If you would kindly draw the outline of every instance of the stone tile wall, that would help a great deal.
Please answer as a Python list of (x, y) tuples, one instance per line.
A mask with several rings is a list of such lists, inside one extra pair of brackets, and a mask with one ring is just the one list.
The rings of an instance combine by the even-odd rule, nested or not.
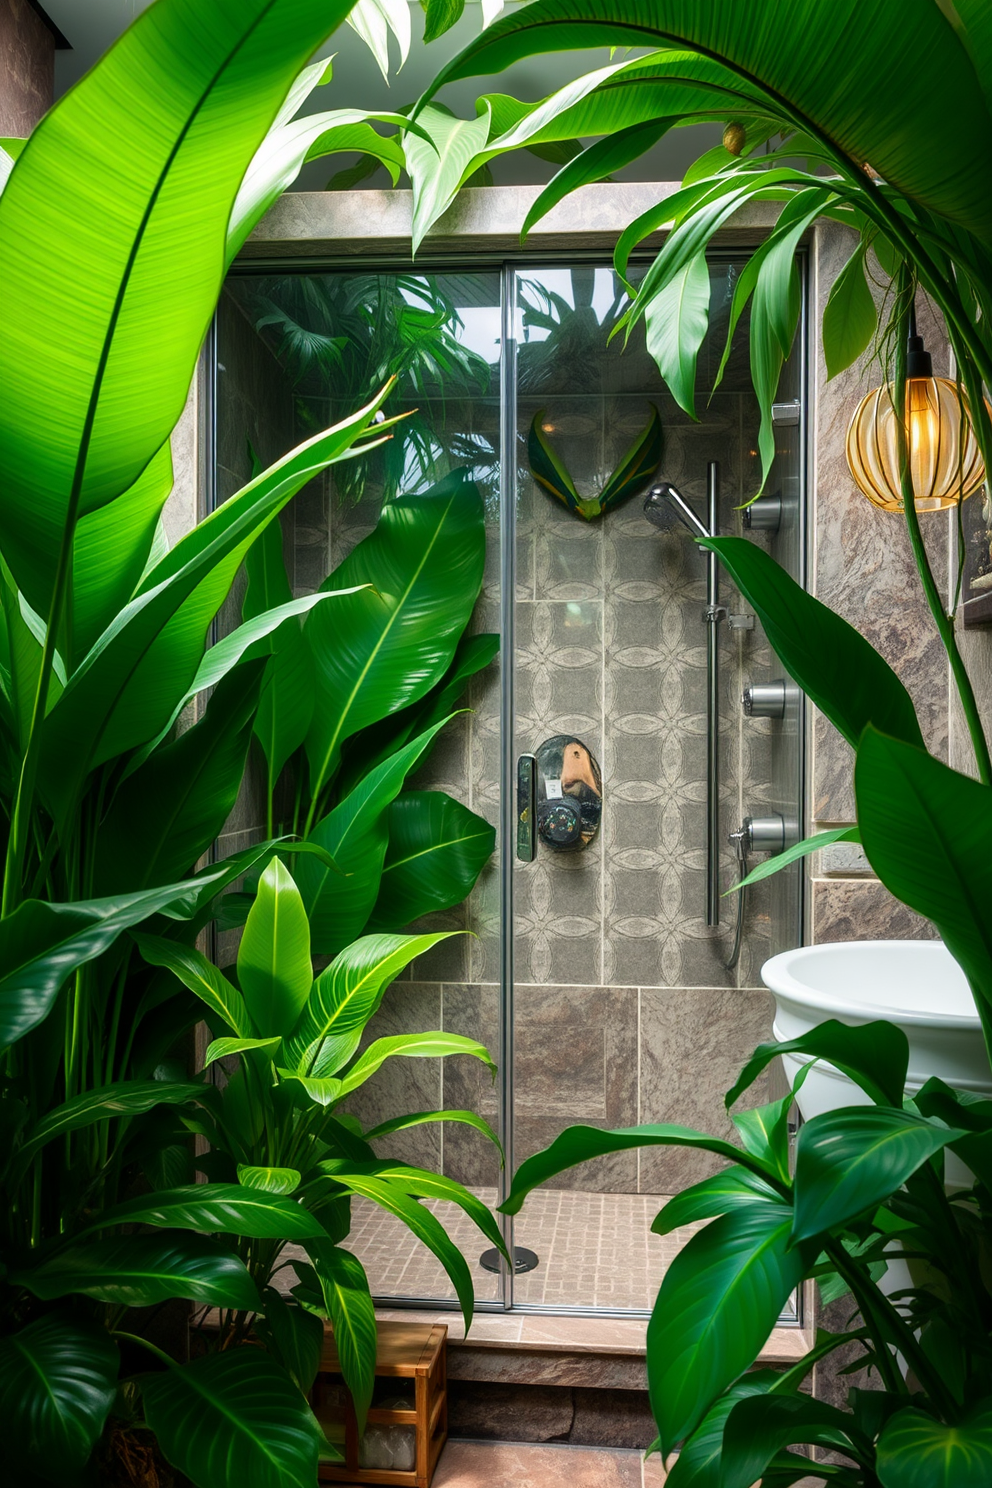
[(0, 136), (22, 138), (29, 134), (53, 102), (55, 36), (36, 9), (26, 0), (0, 0)]

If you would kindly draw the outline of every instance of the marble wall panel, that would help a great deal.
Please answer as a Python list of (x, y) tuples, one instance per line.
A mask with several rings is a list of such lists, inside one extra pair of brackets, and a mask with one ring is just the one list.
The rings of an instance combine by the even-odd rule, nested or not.
[[(515, 996), (515, 1159), (518, 1163), (552, 1141), (566, 1124), (578, 1122), (604, 1127), (631, 1124), (637, 1120), (637, 993), (635, 988), (611, 986), (517, 986)], [(620, 1153), (566, 1172), (555, 1179), (555, 1187), (632, 1193), (636, 1179), (636, 1156)]]
[[(928, 748), (942, 758), (948, 757), (948, 689), (946, 661), (917, 579), (903, 519), (877, 510), (855, 488), (846, 464), (845, 445), (848, 424), (860, 398), (878, 381), (878, 369), (865, 359), (829, 381), (818, 337), (813, 360), (813, 479), (811, 497), (814, 539), (811, 588), (818, 598), (855, 625), (892, 665), (914, 697)], [(845, 822), (854, 820), (850, 751), (830, 724), (817, 712), (813, 725), (813, 781), (811, 815), (816, 822)], [(853, 249), (854, 234), (835, 224), (820, 224), (815, 235), (812, 318), (815, 326), (820, 322), (830, 287)], [(946, 589), (948, 568), (947, 523), (940, 517), (923, 523), (938, 586)], [(921, 304), (921, 327), (935, 355), (935, 369), (940, 372), (947, 357)]]
[(55, 36), (36, 9), (26, 0), (0, 0), (0, 137), (26, 138), (53, 102)]
[[(495, 1060), (499, 1054), (499, 986), (492, 981), (446, 985), (442, 988), (442, 1020), (445, 1031), (472, 1038), (486, 1046)], [(443, 1141), (443, 1170), (446, 1175), (472, 1187), (497, 1187), (499, 1180), (499, 1158), (491, 1142), (481, 1134), (468, 1126), (445, 1123)], [(499, 1124), (499, 1086), (480, 1062), (468, 1057), (446, 1059), (442, 1068), (444, 1109), (470, 1110), (481, 1116), (496, 1130)]]
[[(735, 1133), (722, 1100), (756, 1046), (770, 1036), (773, 1006), (770, 995), (762, 990), (722, 991), (699, 987), (667, 990), (640, 989), (640, 1103), (638, 1120), (642, 1123), (676, 1122), (734, 1141)], [(722, 1167), (720, 1160), (692, 1149), (660, 1148), (640, 1151), (639, 1192), (674, 1194)], [(763, 1078), (754, 1085), (743, 1103), (756, 1105), (766, 1098)]]
[(879, 881), (868, 878), (814, 879), (811, 885), (811, 943), (857, 940), (888, 939), (938, 939), (931, 923), (896, 900)]

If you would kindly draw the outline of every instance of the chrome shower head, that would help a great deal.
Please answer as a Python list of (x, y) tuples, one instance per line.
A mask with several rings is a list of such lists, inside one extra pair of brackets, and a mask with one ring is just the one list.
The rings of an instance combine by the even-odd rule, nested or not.
[(672, 484), (662, 482), (651, 487), (646, 496), (643, 509), (645, 517), (660, 530), (672, 530), (679, 521), (698, 537), (710, 537), (710, 533), (688, 502)]

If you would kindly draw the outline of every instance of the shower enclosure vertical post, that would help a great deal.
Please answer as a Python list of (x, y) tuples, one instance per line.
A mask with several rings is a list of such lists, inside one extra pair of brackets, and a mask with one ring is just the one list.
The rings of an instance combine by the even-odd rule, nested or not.
[[(719, 623), (723, 613), (719, 601), (719, 575), (717, 554), (707, 551), (707, 596), (705, 618), (707, 628), (707, 837), (706, 926), (713, 927), (719, 925), (719, 905), (720, 889), (719, 866), (720, 843), (719, 816)], [(719, 510), (719, 468), (717, 462), (709, 462), (707, 469), (707, 526), (711, 535), (718, 532)]]

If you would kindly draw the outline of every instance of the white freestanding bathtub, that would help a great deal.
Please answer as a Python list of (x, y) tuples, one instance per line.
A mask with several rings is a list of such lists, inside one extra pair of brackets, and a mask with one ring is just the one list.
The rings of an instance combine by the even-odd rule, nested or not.
[[(992, 1077), (976, 1007), (964, 973), (940, 941), (867, 941), (822, 944), (788, 951), (769, 959), (762, 968), (762, 979), (775, 997), (774, 1037), (781, 1042), (793, 1040), (831, 1017), (851, 1026), (884, 1019), (899, 1026), (908, 1037), (910, 1052), (906, 1093), (911, 1096), (933, 1075), (950, 1085), (992, 1097)], [(796, 1099), (805, 1120), (839, 1106), (867, 1103), (869, 1098), (841, 1072), (821, 1061), (809, 1074)], [(781, 1058), (791, 1084), (806, 1057), (785, 1054)]]

